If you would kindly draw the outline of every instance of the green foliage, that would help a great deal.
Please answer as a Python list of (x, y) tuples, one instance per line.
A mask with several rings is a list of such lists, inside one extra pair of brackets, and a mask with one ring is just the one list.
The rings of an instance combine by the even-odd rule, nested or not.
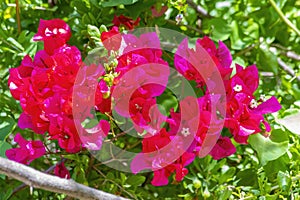
[[(64, 157), (74, 180), (101, 190), (133, 199), (217, 199), (221, 200), (230, 199), (300, 199), (299, 191), (300, 177), (300, 130), (299, 126), (300, 114), (300, 87), (298, 78), (300, 61), (300, 37), (287, 23), (282, 20), (277, 12), (268, 0), (259, 1), (253, 0), (232, 0), (228, 1), (218, 0), (207, 1), (201, 0), (193, 1), (209, 12), (209, 17), (204, 16), (188, 5), (186, 1), (160, 0), (156, 1), (148, 0), (58, 0), (55, 5), (49, 5), (48, 1), (36, 0), (19, 0), (20, 5), (20, 33), (17, 26), (15, 1), (3, 0), (0, 4), (0, 104), (0, 156), (5, 158), (5, 151), (15, 145), (12, 140), (15, 133), (22, 132), (27, 138), (34, 139), (30, 130), (20, 130), (17, 126), (17, 121), (21, 112), (20, 106), (11, 96), (7, 84), (10, 68), (17, 67), (26, 54), (33, 56), (37, 50), (42, 49), (42, 44), (31, 41), (37, 29), (39, 19), (63, 18), (70, 26), (73, 34), (70, 43), (77, 46), (82, 52), (82, 57), (101, 46), (100, 39), (100, 33), (106, 30), (106, 26), (111, 27), (113, 16), (122, 14), (134, 18), (141, 17), (140, 26), (159, 26), (179, 31), (193, 38), (209, 35), (216, 41), (223, 40), (232, 52), (235, 62), (245, 65), (256, 64), (260, 70), (261, 82), (257, 96), (264, 95), (269, 96), (274, 95), (280, 98), (283, 109), (276, 115), (269, 115), (268, 119), (271, 123), (273, 130), (267, 138), (259, 133), (250, 137), (248, 146), (237, 146), (237, 153), (227, 158), (217, 161), (208, 156), (204, 158), (197, 158), (194, 163), (189, 166), (189, 175), (179, 184), (171, 177), (172, 184), (162, 187), (155, 187), (150, 184), (152, 177), (150, 173), (136, 175), (124, 173), (109, 168), (96, 161), (87, 151), (73, 155), (65, 155), (64, 151), (50, 159), (46, 158), (35, 160), (30, 166), (42, 171), (46, 170)], [(67, 196), (36, 189), (31, 195), (28, 188), (12, 193), (21, 183), (0, 175), (0, 200), (13, 199), (63, 199)], [(300, 21), (299, 14), (300, 4), (299, 0), (276, 0), (277, 5), (285, 15), (296, 27), (300, 28)], [(116, 139), (116, 144), (133, 152), (138, 151), (140, 142), (137, 138), (121, 138)], [(171, 93), (164, 93), (169, 99), (162, 97), (157, 100), (163, 108), (178, 108), (178, 103)], [(160, 8), (162, 4), (170, 6), (166, 15), (156, 18), (151, 15), (151, 5)], [(278, 57), (296, 74), (291, 74), (278, 63)], [(175, 18), (181, 12), (184, 18), (182, 24), (176, 25)], [(101, 155), (105, 161), (111, 159), (111, 155)], [(164, 52), (166, 61), (169, 53)], [(44, 136), (33, 136), (42, 139)], [(293, 57), (291, 52), (299, 56)], [(113, 123), (126, 123), (110, 121)], [(113, 133), (117, 135), (122, 133)]]
[(280, 141), (280, 143), (274, 142), (269, 138), (265, 138), (265, 137), (259, 134), (255, 134), (255, 135), (250, 136), (248, 141), (249, 143), (257, 153), (260, 159), (262, 165), (264, 165), (269, 161), (275, 160), (284, 154), (285, 154), (288, 148), (288, 141), (284, 140), (285, 141)]

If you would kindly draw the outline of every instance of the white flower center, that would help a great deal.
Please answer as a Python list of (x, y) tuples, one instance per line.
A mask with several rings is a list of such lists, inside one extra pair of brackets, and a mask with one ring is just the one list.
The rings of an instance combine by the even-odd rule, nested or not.
[(254, 99), (252, 99), (250, 103), (250, 107), (253, 108), (257, 108), (258, 104), (256, 100)]
[(242, 91), (242, 86), (237, 84), (237, 85), (234, 86), (233, 89), (235, 92), (239, 92)]
[(54, 34), (57, 34), (58, 32), (57, 28), (54, 28), (53, 31)]
[(51, 31), (47, 28), (45, 30), (45, 34), (46, 36), (50, 36), (51, 35)]
[(64, 29), (62, 28), (61, 28), (58, 29), (59, 33), (64, 34), (68, 32)]
[(181, 134), (185, 137), (186, 137), (192, 133), (189, 132), (189, 128), (182, 128)]
[(141, 107), (137, 104), (135, 104), (136, 109), (141, 110), (143, 108)]
[(178, 25), (182, 20), (183, 18), (183, 15), (182, 14), (178, 14), (175, 19)]

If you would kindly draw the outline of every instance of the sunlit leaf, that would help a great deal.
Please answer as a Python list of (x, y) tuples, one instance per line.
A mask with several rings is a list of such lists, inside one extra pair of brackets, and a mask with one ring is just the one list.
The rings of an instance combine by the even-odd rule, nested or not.
[(286, 141), (279, 143), (274, 142), (269, 138), (267, 138), (260, 134), (254, 134), (256, 135), (251, 135), (248, 140), (249, 144), (255, 149), (258, 154), (259, 157), (262, 165), (268, 164), (266, 163), (273, 160), (274, 160), (285, 154), (288, 149), (288, 141)]

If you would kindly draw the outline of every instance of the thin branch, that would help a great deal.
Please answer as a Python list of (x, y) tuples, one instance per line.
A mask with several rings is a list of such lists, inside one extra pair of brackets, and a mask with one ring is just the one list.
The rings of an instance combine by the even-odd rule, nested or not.
[(259, 45), (257, 42), (256, 44), (252, 44), (244, 49), (243, 49), (240, 51), (234, 54), (234, 57), (237, 57), (243, 55), (248, 52), (255, 48), (258, 44)]
[(18, 180), (32, 187), (38, 188), (53, 192), (59, 193), (63, 193), (71, 197), (86, 200), (126, 200), (124, 198), (98, 190), (94, 189), (78, 183), (71, 179), (64, 179), (54, 176), (43, 173), (32, 168), (10, 160), (0, 157), (0, 173), (1, 173), (10, 177)]
[(280, 67), (290, 75), (293, 77), (297, 77), (296, 78), (300, 83), (300, 76), (296, 76), (296, 74), (293, 69), (289, 67), (286, 63), (279, 58), (277, 58), (277, 61)]
[(300, 32), (296, 26), (286, 17), (282, 11), (276, 4), (274, 0), (269, 0), (270, 3), (272, 7), (273, 7), (280, 17), (286, 24), (288, 26), (297, 33), (298, 36), (300, 36)]
[(97, 167), (93, 166), (92, 168), (98, 172), (99, 174), (105, 178), (105, 181), (108, 181), (112, 183), (118, 187), (118, 188), (126, 193), (130, 196), (132, 197), (130, 198), (135, 198), (134, 195), (127, 191), (117, 183), (114, 181), (110, 179), (108, 179), (106, 175), (102, 172)]
[(280, 53), (284, 55), (287, 57), (295, 60), (300, 61), (300, 55), (299, 55), (292, 51), (289, 51), (285, 52)]
[(16, 0), (16, 17), (18, 29), (18, 32), (20, 35), (21, 31), (21, 26), (20, 15), (20, 11), (19, 2), (20, 1)]
[(202, 16), (210, 18), (211, 17), (208, 12), (209, 11), (207, 11), (202, 7), (201, 6), (196, 4), (193, 0), (186, 0), (187, 4), (191, 7), (196, 10), (196, 12)]
[(300, 55), (296, 53), (293, 51), (292, 51), (285, 47), (280, 45), (281, 44), (271, 44), (271, 46), (277, 48), (275, 49), (280, 49), (281, 52), (279, 53), (287, 57), (295, 60), (300, 61)]
[(199, 29), (193, 27), (189, 25), (182, 24), (178, 24), (174, 21), (172, 20), (168, 20), (167, 18), (166, 22), (173, 25), (178, 26), (184, 26), (188, 29), (192, 30), (201, 34), (203, 34), (203, 31)]

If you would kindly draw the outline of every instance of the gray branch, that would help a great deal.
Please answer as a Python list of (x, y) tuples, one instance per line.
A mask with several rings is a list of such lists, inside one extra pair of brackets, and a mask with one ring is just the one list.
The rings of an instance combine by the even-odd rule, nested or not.
[(300, 55), (299, 55), (292, 51), (288, 51), (284, 53), (282, 53), (282, 54), (289, 58), (299, 61), (300, 61)]
[(286, 63), (279, 58), (277, 58), (277, 61), (280, 67), (286, 72), (293, 77), (296, 77), (299, 82), (300, 82), (300, 76), (296, 76), (296, 74), (293, 69), (289, 67)]
[(202, 7), (201, 6), (196, 4), (193, 0), (186, 0), (187, 4), (195, 10), (196, 10), (197, 13), (204, 17), (208, 17), (209, 18), (211, 17), (207, 11)]
[(0, 157), (0, 173), (12, 178), (16, 179), (30, 186), (30, 187), (43, 189), (49, 191), (58, 193), (62, 193), (75, 198), (86, 200), (125, 200), (127, 199), (117, 196), (98, 190), (94, 189), (78, 183), (71, 179), (64, 179), (38, 171), (32, 168), (10, 160)]

